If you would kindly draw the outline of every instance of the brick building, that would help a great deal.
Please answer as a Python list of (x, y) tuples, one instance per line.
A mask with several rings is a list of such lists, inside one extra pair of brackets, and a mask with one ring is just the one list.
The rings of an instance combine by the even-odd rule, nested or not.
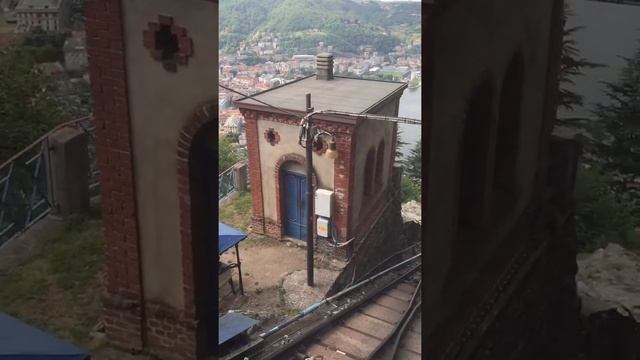
[[(280, 239), (285, 237), (306, 240), (306, 195), (305, 150), (299, 143), (300, 120), (306, 113), (306, 93), (311, 94), (311, 104), (315, 111), (333, 110), (351, 113), (397, 116), (400, 98), (407, 85), (403, 83), (355, 79), (333, 76), (333, 56), (323, 54), (326, 75), (322, 75), (322, 65), (318, 65), (320, 74), (304, 78), (236, 102), (246, 121), (246, 128), (252, 198), (252, 231)], [(329, 159), (322, 156), (328, 147), (329, 139), (324, 138), (314, 145), (314, 184), (316, 189), (327, 190), (333, 193), (333, 208), (328, 218), (335, 227), (332, 239), (340, 244), (352, 238), (359, 238), (367, 230), (375, 216), (391, 197), (391, 177), (397, 138), (397, 124), (391, 122), (325, 114), (314, 116), (314, 123), (318, 129), (326, 131), (334, 136), (338, 153), (337, 159)], [(259, 101), (273, 105), (282, 111), (265, 105)]]

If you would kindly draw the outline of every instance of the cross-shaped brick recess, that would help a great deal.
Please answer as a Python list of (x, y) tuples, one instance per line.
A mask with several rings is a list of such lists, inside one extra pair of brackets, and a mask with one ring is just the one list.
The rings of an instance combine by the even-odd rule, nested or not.
[(187, 36), (186, 28), (175, 25), (172, 16), (158, 15), (158, 22), (148, 22), (148, 29), (143, 31), (143, 37), (144, 47), (148, 49), (152, 57), (156, 60), (162, 62), (164, 68), (168, 71), (173, 72), (177, 71), (177, 65), (187, 65), (189, 58), (193, 56), (193, 40)]

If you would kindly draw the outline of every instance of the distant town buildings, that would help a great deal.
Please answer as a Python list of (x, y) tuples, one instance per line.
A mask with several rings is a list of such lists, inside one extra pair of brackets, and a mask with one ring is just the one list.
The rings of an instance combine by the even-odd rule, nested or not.
[(40, 28), (45, 31), (61, 31), (67, 26), (68, 18), (68, 1), (64, 0), (20, 0), (15, 9), (15, 14), (17, 21), (16, 32), (27, 32), (36, 28)]

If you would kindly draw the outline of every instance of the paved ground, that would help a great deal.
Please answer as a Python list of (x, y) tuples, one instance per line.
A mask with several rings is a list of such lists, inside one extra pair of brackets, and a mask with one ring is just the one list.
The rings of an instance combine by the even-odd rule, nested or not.
[[(303, 273), (304, 276), (294, 275), (287, 284), (294, 298), (299, 297), (298, 291), (302, 288), (294, 285), (296, 279), (300, 278), (306, 280), (306, 249), (288, 241), (279, 241), (251, 234), (248, 239), (240, 243), (240, 255), (245, 296), (241, 296), (238, 291), (238, 277), (236, 271), (233, 276), (233, 280), (236, 287), (236, 295), (230, 294), (219, 300), (219, 313), (225, 313), (230, 310), (239, 311), (247, 315), (262, 321), (264, 326), (276, 323), (296, 313), (298, 308), (302, 305), (300, 301), (287, 301), (287, 293), (283, 284), (289, 275)], [(321, 289), (328, 290), (329, 278), (336, 277), (343, 263), (330, 260), (326, 255), (316, 254), (315, 263), (316, 273), (320, 274)], [(221, 257), (224, 262), (236, 262), (235, 249), (231, 249)], [(312, 296), (308, 300), (314, 302), (323, 297), (318, 294), (312, 295), (306, 294)]]
[(323, 269), (314, 269), (314, 287), (307, 286), (307, 271), (306, 270), (297, 270), (290, 274), (285, 276), (282, 285), (282, 290), (285, 303), (290, 309), (303, 310), (313, 304), (323, 299), (328, 290), (335, 280), (339, 273), (338, 271)]

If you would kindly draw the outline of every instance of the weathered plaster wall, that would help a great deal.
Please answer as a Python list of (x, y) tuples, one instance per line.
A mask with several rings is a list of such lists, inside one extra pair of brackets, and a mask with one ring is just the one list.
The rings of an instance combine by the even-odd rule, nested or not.
[[(392, 142), (396, 135), (393, 133), (394, 127), (394, 123), (368, 119), (359, 124), (356, 131), (356, 148), (354, 156), (354, 173), (353, 198), (351, 206), (352, 226), (352, 231), (358, 228), (364, 219), (368, 218), (371, 212), (377, 210), (372, 207), (387, 189), (391, 178), (392, 152)], [(372, 147), (376, 155), (378, 147), (382, 139), (385, 139), (384, 160), (382, 175), (382, 186), (374, 185), (374, 196), (364, 196), (365, 169), (367, 154)], [(395, 117), (396, 113), (384, 114)], [(393, 108), (395, 104), (392, 103), (388, 105)]]
[[(276, 181), (276, 164), (281, 157), (288, 154), (298, 154), (305, 157), (305, 149), (298, 144), (299, 127), (281, 123), (263, 120), (258, 116), (259, 149), (261, 166), (264, 212), (265, 218), (277, 222)], [(334, 179), (334, 161), (318, 155), (314, 153), (313, 158), (313, 165), (318, 181), (319, 187), (333, 191)], [(264, 133), (269, 129), (274, 129), (280, 136), (280, 140), (277, 144), (273, 146), (264, 138)], [(300, 167), (296, 168), (305, 174), (305, 168)]]
[[(428, 141), (429, 167), (424, 173), (428, 179), (427, 200), (425, 266), (425, 283), (429, 284), (425, 299), (427, 323), (434, 323), (434, 319), (428, 316), (440, 316), (436, 309), (447, 300), (440, 298), (452, 263), (451, 246), (457, 241), (458, 233), (457, 217), (460, 155), (467, 102), (474, 88), (488, 75), (494, 85), (493, 109), (494, 119), (488, 123), (495, 122), (498, 112), (500, 88), (504, 74), (511, 59), (518, 50), (522, 51), (524, 59), (524, 71), (521, 121), (517, 160), (517, 170), (518, 198), (512, 211), (506, 214), (491, 231), (491, 243), (498, 243), (506, 234), (531, 198), (531, 192), (538, 159), (538, 145), (545, 101), (545, 91), (547, 68), (547, 53), (553, 1), (522, 1), (488, 0), (484, 1), (455, 1), (443, 5), (444, 10), (435, 13), (431, 18), (433, 57), (429, 66), (433, 66), (428, 103), (432, 105), (427, 119), (430, 123), (430, 136)], [(486, 242), (485, 247), (492, 246)]]
[[(215, 97), (215, 85), (217, 81), (217, 37), (211, 35), (218, 31), (217, 3), (198, 0), (127, 0), (122, 3), (131, 122), (137, 206), (142, 257), (143, 285), (146, 300), (160, 301), (177, 308), (183, 306), (181, 252), (180, 246), (178, 188), (176, 177), (176, 150), (181, 129), (198, 105)], [(158, 61), (153, 60), (147, 49), (143, 47), (143, 34), (148, 22), (158, 22), (158, 15), (172, 16), (177, 25), (185, 27), (188, 35), (193, 39), (194, 54), (186, 66), (179, 65), (176, 73), (167, 72)]]

